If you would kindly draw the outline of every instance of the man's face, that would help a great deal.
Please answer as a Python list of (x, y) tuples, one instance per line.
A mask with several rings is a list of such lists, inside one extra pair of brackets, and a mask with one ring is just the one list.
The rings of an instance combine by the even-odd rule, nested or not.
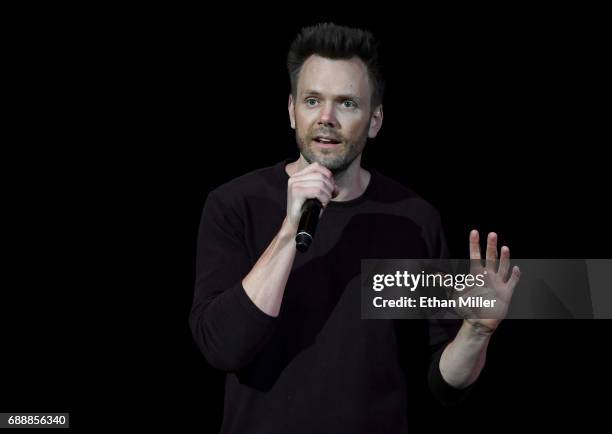
[(368, 137), (375, 137), (382, 123), (382, 107), (378, 107), (372, 114), (371, 107), (371, 89), (365, 64), (358, 57), (347, 60), (334, 60), (313, 55), (305, 61), (300, 71), (295, 100), (290, 95), (289, 102), (289, 112), (292, 126), (296, 131), (296, 139), (300, 152), (309, 163), (318, 162), (336, 173), (343, 172), (364, 149)]

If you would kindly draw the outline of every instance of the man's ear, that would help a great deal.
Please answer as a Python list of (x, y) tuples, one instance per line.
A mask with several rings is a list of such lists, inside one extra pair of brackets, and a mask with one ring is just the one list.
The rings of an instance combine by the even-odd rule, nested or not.
[(292, 129), (295, 129), (295, 108), (293, 99), (292, 94), (289, 94), (288, 108), (290, 120), (290, 124)]
[(373, 112), (371, 116), (369, 129), (368, 134), (368, 138), (375, 138), (379, 131), (382, 126), (383, 118), (383, 107), (381, 103)]

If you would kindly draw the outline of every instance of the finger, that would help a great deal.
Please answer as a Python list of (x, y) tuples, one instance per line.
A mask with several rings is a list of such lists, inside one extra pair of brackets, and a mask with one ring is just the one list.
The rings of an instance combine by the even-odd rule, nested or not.
[(333, 191), (338, 188), (334, 180), (328, 178), (323, 174), (319, 172), (313, 172), (297, 176), (295, 175), (290, 178), (290, 184), (298, 184), (302, 182), (318, 182), (323, 183), (329, 187)]
[(506, 282), (509, 268), (510, 266), (510, 249), (506, 246), (502, 246), (501, 250), (499, 267), (498, 274), (502, 279), (502, 281)]
[(470, 243), (469, 241), (470, 249), (470, 259), (473, 260), (479, 260), (481, 259), (481, 255), (479, 241), (479, 232), (476, 230), (472, 230), (469, 237)]
[(309, 193), (309, 196), (314, 198), (315, 197), (318, 199), (322, 206), (322, 208), (326, 208), (328, 204), (331, 200), (331, 196), (328, 192), (321, 188), (313, 188), (311, 193)]
[(497, 258), (497, 234), (493, 232), (490, 232), (487, 238), (486, 257), (487, 266), (494, 265), (495, 261)]
[(330, 182), (333, 178), (334, 177), (330, 177), (325, 173), (321, 171), (315, 170), (311, 170), (311, 171), (304, 173), (297, 174), (297, 173), (290, 177), (292, 179), (304, 179), (313, 178), (330, 180)]
[(511, 293), (513, 292), (519, 280), (521, 275), (520, 270), (518, 266), (514, 266), (509, 280), (508, 281), (508, 287)]
[(291, 182), (304, 181), (320, 181), (327, 182), (331, 184), (335, 184), (334, 180), (329, 178), (322, 173), (318, 172), (312, 172), (310, 173), (306, 173), (302, 175), (294, 175), (290, 178), (289, 178)]
[[(329, 202), (332, 196), (332, 190), (326, 185), (319, 182), (310, 182), (306, 181), (295, 185), (294, 192), (298, 192), (302, 194), (306, 199), (314, 198), (318, 198), (324, 206)], [(324, 200), (320, 199), (324, 197)]]
[(317, 177), (309, 178), (294, 180), (293, 179), (292, 186), (311, 186), (316, 185), (323, 186), (330, 190), (330, 193), (334, 188), (334, 184), (328, 180)]
[(300, 171), (295, 173), (293, 176), (298, 176), (304, 174), (315, 172), (321, 173), (329, 179), (331, 179), (333, 176), (332, 172), (329, 169), (317, 162), (313, 162), (315, 163), (310, 164)]
[[(327, 192), (320, 188), (314, 187), (308, 188), (299, 188), (297, 190), (300, 194), (305, 200), (312, 199), (317, 199), (321, 204), (322, 208), (325, 208), (330, 201), (330, 196)], [(304, 201), (303, 207), (306, 202)]]

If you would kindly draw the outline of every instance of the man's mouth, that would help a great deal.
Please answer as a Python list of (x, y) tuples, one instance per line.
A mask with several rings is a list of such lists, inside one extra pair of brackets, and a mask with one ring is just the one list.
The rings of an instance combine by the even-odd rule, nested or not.
[(336, 145), (340, 143), (340, 141), (336, 139), (331, 137), (321, 136), (314, 136), (314, 141), (321, 145), (326, 145), (331, 146)]

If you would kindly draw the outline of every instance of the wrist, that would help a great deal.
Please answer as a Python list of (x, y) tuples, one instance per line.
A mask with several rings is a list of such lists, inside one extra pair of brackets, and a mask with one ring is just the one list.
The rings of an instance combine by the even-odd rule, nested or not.
[(289, 217), (285, 217), (280, 229), (279, 233), (281, 238), (286, 239), (294, 239), (297, 232), (298, 224), (291, 221)]
[(484, 337), (490, 337), (495, 331), (495, 329), (487, 326), (474, 319), (469, 318), (465, 318), (463, 322), (463, 327), (469, 336), (481, 338)]

